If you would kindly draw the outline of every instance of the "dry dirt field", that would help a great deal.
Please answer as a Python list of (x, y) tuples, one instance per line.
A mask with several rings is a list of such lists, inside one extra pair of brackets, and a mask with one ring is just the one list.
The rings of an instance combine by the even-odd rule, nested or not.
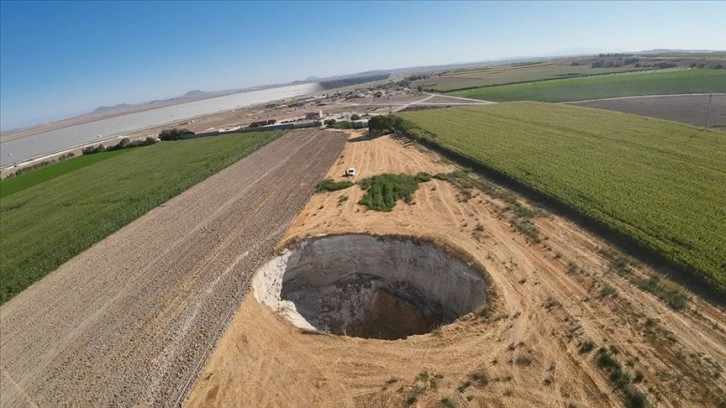
[[(616, 357), (631, 374), (642, 372), (643, 378), (632, 385), (658, 407), (716, 407), (726, 390), (726, 311), (693, 297), (688, 307), (680, 312), (672, 310), (654, 296), (633, 286), (614, 272), (608, 272), (608, 263), (597, 251), (609, 245), (566, 219), (542, 211), (533, 221), (546, 241), (534, 245), (510, 226), (509, 215), (501, 213), (502, 202), (479, 191), (468, 202), (449, 182), (434, 180), (420, 185), (410, 206), (400, 201), (391, 213), (367, 211), (357, 203), (364, 193), (356, 186), (340, 191), (314, 195), (289, 229), (278, 249), (288, 240), (333, 233), (360, 232), (425, 236), (468, 253), (487, 268), (494, 300), (486, 318), (472, 313), (431, 333), (394, 341), (374, 340), (314, 333), (299, 329), (247, 295), (193, 387), (185, 405), (192, 407), (227, 406), (274, 407), (379, 407), (408, 406), (407, 399), (417, 397), (410, 406), (443, 407), (443, 399), (457, 407), (622, 407), (624, 399), (595, 360), (598, 347), (617, 347)], [(356, 166), (359, 179), (382, 173), (448, 172), (455, 167), (430, 151), (385, 136), (370, 140), (354, 134), (327, 175), (338, 180), (346, 167)], [(651, 269), (635, 262), (634, 274), (652, 273)], [(595, 344), (592, 351), (582, 352), (580, 346), (589, 340)]]
[(250, 276), (265, 259), (307, 201), (315, 185), (339, 156), (346, 139), (346, 134), (314, 130), (291, 132), (160, 206), (70, 261), (5, 304), (0, 309), (0, 394), (2, 407), (35, 406), (45, 407), (66, 406), (176, 406), (185, 394), (226, 323), (247, 290)]
[[(678, 95), (674, 96), (636, 97), (617, 98), (572, 103), (578, 105), (646, 116), (679, 122), (701, 127), (705, 125), (706, 115), (706, 109), (709, 97), (705, 95)], [(708, 128), (726, 130), (726, 94), (713, 94), (711, 101), (710, 112), (708, 120)]]

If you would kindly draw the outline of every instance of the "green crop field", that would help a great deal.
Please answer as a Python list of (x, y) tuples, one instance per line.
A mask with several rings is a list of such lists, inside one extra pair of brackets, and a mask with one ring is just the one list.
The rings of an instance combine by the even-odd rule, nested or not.
[(98, 153), (90, 155), (86, 155), (69, 159), (35, 170), (29, 172), (0, 182), (0, 198), (5, 197), (11, 194), (18, 192), (79, 169), (130, 151), (129, 149), (124, 149), (115, 151)]
[(77, 254), (159, 205), (280, 136), (281, 131), (222, 136), (174, 142), (166, 142), (135, 149), (44, 182), (0, 199), (0, 286), (0, 303), (3, 303)]
[(723, 133), (639, 116), (580, 107), (529, 102), (515, 102), (494, 105), (409, 112), (397, 114), (430, 134), (433, 141), (550, 197), (579, 214), (606, 225), (642, 246), (660, 254), (670, 261), (703, 278), (721, 290), (726, 289), (726, 141)]
[(514, 101), (523, 100), (553, 102), (559, 102), (629, 96), (694, 93), (717, 93), (726, 92), (726, 70), (704, 69), (686, 69), (662, 72), (636, 72), (576, 78), (487, 87), (452, 92), (453, 95), (493, 101)]
[(543, 63), (534, 65), (494, 67), (467, 71), (449, 73), (420, 81), (422, 83), (436, 82), (433, 86), (423, 86), (436, 92), (448, 92), (471, 88), (527, 82), (572, 77), (577, 77), (610, 73), (644, 70), (649, 68), (638, 68), (631, 66), (604, 68), (593, 68), (589, 65), (572, 65), (568, 63)]

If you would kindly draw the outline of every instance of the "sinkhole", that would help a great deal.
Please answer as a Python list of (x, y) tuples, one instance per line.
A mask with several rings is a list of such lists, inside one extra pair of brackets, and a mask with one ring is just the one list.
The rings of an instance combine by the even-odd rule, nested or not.
[(487, 300), (487, 286), (482, 272), (438, 245), (422, 239), (396, 236), (376, 236), (365, 234), (342, 234), (313, 238), (293, 245), (256, 272), (252, 285), (256, 298), (301, 328), (348, 336), (393, 340), (426, 333), (451, 322), (483, 305)]

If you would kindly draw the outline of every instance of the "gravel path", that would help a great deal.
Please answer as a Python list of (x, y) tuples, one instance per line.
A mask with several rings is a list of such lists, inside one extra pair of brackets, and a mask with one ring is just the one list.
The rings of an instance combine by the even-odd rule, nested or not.
[(339, 156), (345, 142), (345, 134), (313, 130), (291, 132), (152, 211), (65, 264), (0, 308), (0, 406), (91, 406), (178, 405), (248, 287), (251, 273), (263, 262), (310, 196), (312, 189)]

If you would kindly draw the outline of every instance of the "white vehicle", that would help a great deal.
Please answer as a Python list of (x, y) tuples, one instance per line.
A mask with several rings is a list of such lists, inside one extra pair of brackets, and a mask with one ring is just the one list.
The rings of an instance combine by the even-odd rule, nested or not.
[(356, 172), (355, 168), (352, 167), (347, 169), (345, 175), (348, 177), (354, 177), (356, 173)]

